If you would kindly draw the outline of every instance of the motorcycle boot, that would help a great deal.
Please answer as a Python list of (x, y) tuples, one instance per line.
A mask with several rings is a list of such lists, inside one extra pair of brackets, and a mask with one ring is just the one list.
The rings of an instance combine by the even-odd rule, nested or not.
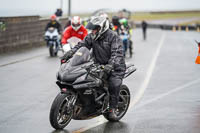
[(115, 108), (113, 108), (109, 110), (109, 117), (108, 115), (109, 119), (110, 119), (114, 122), (115, 121), (119, 121), (117, 119), (118, 115), (117, 117), (117, 111), (119, 111)]

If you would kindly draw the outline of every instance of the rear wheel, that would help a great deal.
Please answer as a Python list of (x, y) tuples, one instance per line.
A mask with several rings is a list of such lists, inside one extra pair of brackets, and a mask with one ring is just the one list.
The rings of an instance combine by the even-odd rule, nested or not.
[(103, 114), (106, 119), (110, 121), (119, 121), (126, 113), (128, 109), (130, 102), (130, 92), (127, 86), (125, 85), (121, 85), (119, 94), (118, 109), (116, 111), (116, 113), (115, 111), (117, 117), (115, 118), (110, 118), (109, 116), (109, 112), (108, 112), (104, 114)]
[(62, 129), (68, 125), (71, 120), (73, 116), (73, 107), (72, 103), (74, 102), (75, 98), (75, 97), (74, 93), (70, 93), (70, 92), (66, 94), (59, 93), (56, 98), (55, 98), (51, 107), (49, 119), (50, 119), (50, 122), (53, 128), (58, 129)]

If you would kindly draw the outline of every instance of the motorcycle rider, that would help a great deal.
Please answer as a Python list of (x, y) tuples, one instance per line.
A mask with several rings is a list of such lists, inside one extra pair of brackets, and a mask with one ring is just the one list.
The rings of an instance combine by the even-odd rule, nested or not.
[(78, 16), (74, 16), (71, 21), (71, 26), (66, 27), (66, 28), (63, 33), (62, 39), (61, 41), (62, 45), (64, 45), (68, 42), (66, 41), (72, 37), (76, 37), (81, 39), (82, 41), (85, 37), (86, 35), (87, 37), (87, 33), (88, 34), (86, 29), (81, 23), (81, 18)]
[(57, 48), (62, 47), (60, 42), (61, 40), (60, 41), (61, 37), (61, 34), (60, 36), (61, 32), (61, 25), (56, 19), (56, 15), (52, 15), (51, 18), (50, 22), (48, 22), (47, 26), (46, 24), (45, 32), (50, 28), (52, 27), (56, 29), (57, 29), (59, 35), (58, 39), (59, 38), (56, 42), (56, 46)]
[(124, 55), (126, 57), (127, 50), (129, 46), (129, 34), (127, 30), (125, 29), (123, 25), (121, 27), (121, 31), (120, 36), (122, 40), (123, 43)]
[[(123, 41), (125, 47), (125, 51), (127, 51), (128, 47), (129, 49), (130, 57), (132, 57), (133, 52), (132, 51), (133, 47), (133, 43), (131, 39), (132, 34), (132, 30), (128, 22), (127, 18), (123, 18), (119, 20), (119, 21), (121, 25), (121, 31), (123, 31), (119, 34), (124, 34), (125, 31), (127, 33), (129, 37), (127, 42), (125, 41), (126, 42)], [(125, 56), (125, 53), (124, 54)]]
[(118, 35), (120, 35), (121, 27), (121, 25), (119, 21), (119, 17), (117, 16), (113, 16), (112, 18), (113, 30), (117, 32)]
[(66, 61), (71, 58), (76, 51), (81, 47), (84, 46), (88, 48), (89, 49), (93, 48), (93, 55), (95, 63), (105, 65), (104, 70), (109, 76), (108, 80), (109, 86), (110, 99), (110, 103), (109, 108), (110, 106), (110, 110), (109, 116), (114, 119), (116, 118), (116, 114), (119, 96), (119, 91), (126, 68), (125, 61), (123, 54), (123, 48), (122, 41), (118, 35), (113, 31), (109, 29), (109, 23), (107, 19), (103, 16), (93, 16), (90, 21), (86, 27), (90, 32), (85, 38), (82, 42), (80, 42), (72, 49), (65, 54), (61, 59)]
[(49, 21), (45, 29), (46, 32), (48, 29), (48, 28), (53, 27), (57, 29), (59, 34), (61, 33), (61, 27), (60, 23), (56, 20), (56, 15), (52, 15), (51, 18), (50, 23)]

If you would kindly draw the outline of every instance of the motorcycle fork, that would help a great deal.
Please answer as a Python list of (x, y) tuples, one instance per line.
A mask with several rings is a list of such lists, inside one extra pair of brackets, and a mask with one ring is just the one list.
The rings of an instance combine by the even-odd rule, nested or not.
[[(68, 109), (69, 110), (74, 110), (74, 107), (77, 100), (77, 95), (75, 93), (72, 98), (72, 99), (69, 100), (67, 97), (65, 98), (67, 102), (66, 106)], [(61, 91), (61, 93), (62, 93), (62, 92)], [(65, 93), (64, 92), (64, 94), (65, 94)]]
[(109, 103), (110, 97), (109, 99), (110, 95), (108, 90), (108, 86), (106, 86), (102, 88), (106, 91), (106, 97), (105, 95), (102, 107), (102, 113), (104, 113), (108, 112), (109, 108)]
[(109, 106), (109, 95), (106, 95), (104, 99), (104, 101), (102, 107), (102, 113), (104, 113), (108, 112)]

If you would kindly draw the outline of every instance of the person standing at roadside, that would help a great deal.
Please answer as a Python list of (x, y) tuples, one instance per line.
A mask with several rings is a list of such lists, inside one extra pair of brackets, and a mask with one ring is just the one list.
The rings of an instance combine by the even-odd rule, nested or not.
[(56, 10), (55, 14), (57, 17), (61, 17), (63, 13), (62, 11), (63, 10), (59, 8), (59, 9)]
[(143, 39), (146, 40), (146, 35), (147, 23), (144, 19), (141, 24), (143, 33)]

